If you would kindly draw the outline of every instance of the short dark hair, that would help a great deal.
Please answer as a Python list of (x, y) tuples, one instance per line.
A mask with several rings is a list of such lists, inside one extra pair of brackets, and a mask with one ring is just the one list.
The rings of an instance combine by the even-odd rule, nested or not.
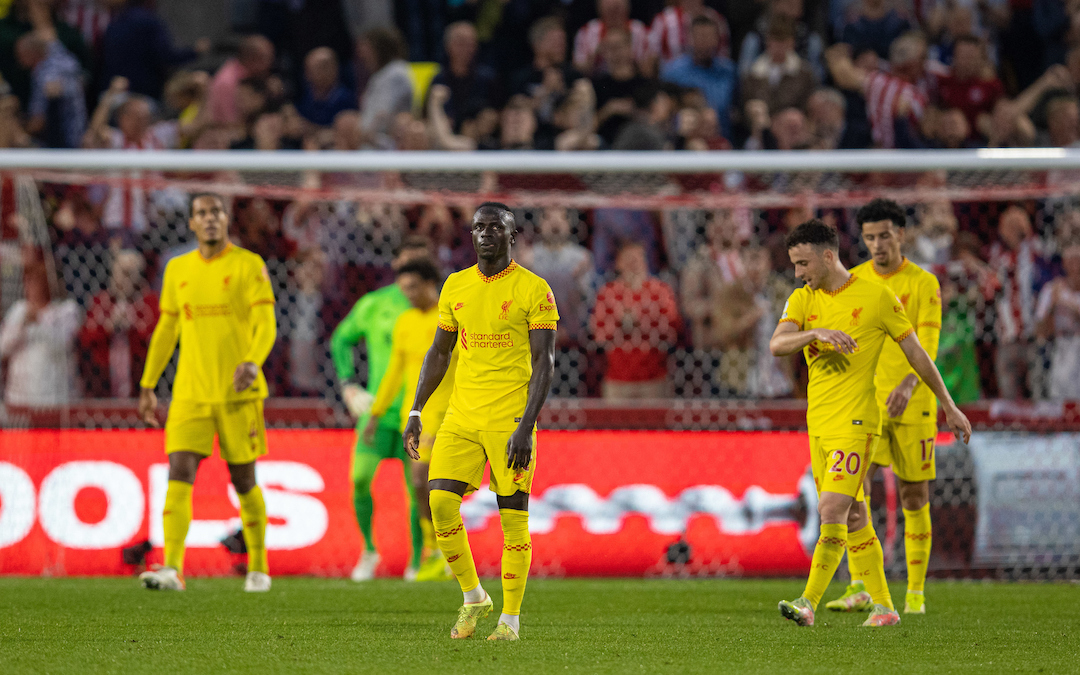
[(494, 209), (501, 212), (500, 216), (500, 220), (505, 220), (507, 215), (516, 229), (516, 218), (511, 208), (502, 202), (486, 201), (479, 205), (474, 213), (474, 215), (484, 209)]
[(800, 245), (805, 244), (817, 247), (826, 247), (835, 251), (839, 251), (839, 239), (837, 231), (834, 227), (817, 218), (813, 218), (799, 225), (789, 233), (786, 239), (786, 249), (791, 249)]
[(423, 282), (438, 283), (440, 279), (439, 270), (435, 263), (430, 258), (422, 257), (410, 261), (397, 268), (395, 275), (399, 277), (405, 274), (415, 274), (420, 277)]
[(431, 240), (427, 237), (423, 235), (414, 235), (405, 236), (399, 245), (393, 251), (394, 258), (407, 250), (421, 250), (430, 251), (431, 247)]
[(976, 36), (971, 34), (964, 34), (954, 38), (954, 47), (961, 44), (966, 44), (973, 45), (980, 48), (984, 47), (984, 43), (983, 40)]
[(889, 220), (899, 228), (906, 227), (907, 216), (903, 207), (893, 200), (881, 198), (875, 198), (860, 208), (856, 214), (856, 221), (860, 228), (867, 222), (875, 222)]
[(217, 193), (206, 191), (201, 191), (190, 194), (188, 204), (188, 210), (189, 218), (193, 213), (194, 201), (203, 197), (211, 197), (220, 201), (224, 208), (226, 205), (226, 201), (224, 197)]
[(400, 32), (394, 28), (376, 27), (365, 32), (361, 38), (369, 43), (375, 55), (379, 69), (393, 61), (406, 58), (407, 52), (407, 47), (404, 39)]

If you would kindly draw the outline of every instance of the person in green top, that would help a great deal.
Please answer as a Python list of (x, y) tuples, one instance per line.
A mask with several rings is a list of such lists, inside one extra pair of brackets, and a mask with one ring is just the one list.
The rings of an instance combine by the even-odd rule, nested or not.
[[(412, 556), (405, 573), (406, 580), (414, 578), (422, 557), (422, 534), (417, 506), (412, 499), (412, 484), (408, 457), (404, 450), (400, 427), (401, 396), (381, 419), (373, 438), (365, 439), (364, 431), (368, 423), (370, 406), (390, 360), (393, 328), (399, 316), (412, 306), (396, 282), (361, 297), (350, 312), (334, 331), (329, 345), (336, 372), (342, 387), (342, 397), (351, 414), (358, 418), (351, 474), (354, 485), (354, 507), (365, 548), (351, 575), (352, 580), (359, 582), (373, 579), (380, 560), (373, 537), (372, 519), (374, 506), (371, 494), (371, 486), (377, 467), (383, 460), (396, 458), (402, 461), (405, 480), (410, 498), (410, 512)], [(407, 262), (430, 255), (430, 243), (426, 238), (412, 237), (405, 240), (395, 255), (392, 266), (395, 270)], [(366, 390), (361, 387), (354, 360), (354, 349), (363, 340), (366, 345), (368, 369)]]

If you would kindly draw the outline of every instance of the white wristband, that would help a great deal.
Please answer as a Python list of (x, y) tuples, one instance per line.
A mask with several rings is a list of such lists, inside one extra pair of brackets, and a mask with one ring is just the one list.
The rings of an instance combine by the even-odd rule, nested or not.
[(421, 411), (417, 410), (411, 410), (409, 414), (409, 418), (413, 418), (414, 417), (418, 418), (421, 417)]

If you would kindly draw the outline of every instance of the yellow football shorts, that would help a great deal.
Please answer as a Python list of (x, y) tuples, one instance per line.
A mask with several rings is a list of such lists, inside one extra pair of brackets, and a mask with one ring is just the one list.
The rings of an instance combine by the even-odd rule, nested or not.
[(431, 463), (432, 450), (438, 433), (442, 425), (447, 411), (446, 407), (438, 408), (429, 406), (425, 406), (421, 413), (422, 430), (418, 446), (419, 462), (427, 464)]
[(483, 479), (485, 464), (491, 463), (491, 478), (490, 489), (500, 496), (510, 496), (519, 491), (530, 494), (536, 463), (536, 434), (534, 429), (532, 436), (533, 449), (529, 467), (525, 470), (512, 470), (507, 467), (507, 444), (513, 431), (484, 431), (463, 428), (451, 422), (442, 425), (436, 438), (432, 452), (428, 475), (429, 480), (447, 479), (465, 482), (471, 487), (470, 491), (478, 489)]
[(882, 426), (882, 440), (878, 445), (872, 458), (873, 463), (885, 466), (891, 466), (894, 473), (901, 480), (907, 482), (919, 482), (932, 480), (936, 477), (935, 442), (938, 430), (936, 422), (906, 424), (891, 420), (884, 420)]
[(848, 435), (810, 438), (812, 469), (818, 494), (825, 492), (833, 492), (847, 495), (859, 500), (864, 500), (863, 482), (875, 447), (878, 443), (879, 436), (874, 434), (852, 434)]
[(221, 458), (229, 464), (247, 464), (266, 454), (267, 446), (262, 400), (256, 399), (229, 403), (209, 404), (175, 400), (171, 402), (165, 427), (165, 452), (190, 451), (208, 457), (212, 454), (214, 435), (218, 437)]

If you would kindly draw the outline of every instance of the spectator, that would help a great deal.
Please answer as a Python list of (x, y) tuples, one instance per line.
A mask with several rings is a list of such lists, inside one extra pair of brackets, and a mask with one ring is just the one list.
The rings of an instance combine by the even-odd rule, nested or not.
[(889, 149), (896, 147), (895, 123), (898, 118), (905, 120), (914, 128), (918, 128), (928, 101), (927, 94), (920, 84), (925, 74), (926, 46), (924, 38), (916, 33), (907, 33), (896, 39), (889, 48), (890, 72), (866, 70), (852, 62), (850, 44), (837, 44), (826, 50), (826, 59), (831, 74), (838, 87), (862, 93), (865, 99), (874, 142), (878, 147)]
[(727, 138), (731, 137), (730, 108), (735, 99), (737, 76), (734, 64), (727, 58), (719, 54), (720, 32), (718, 25), (705, 17), (698, 17), (691, 23), (690, 52), (672, 61), (661, 70), (661, 80), (682, 86), (700, 90), (708, 103), (716, 112), (720, 123), (721, 133)]
[(82, 352), (87, 361), (83, 379), (86, 395), (95, 398), (130, 398), (138, 394), (138, 381), (141, 376), (152, 333), (158, 319), (158, 297), (150, 288), (145, 277), (145, 258), (135, 250), (118, 250), (113, 257), (108, 287), (94, 296), (78, 338)]
[(592, 253), (586, 248), (571, 240), (571, 230), (567, 210), (560, 208), (545, 208), (541, 215), (538, 228), (539, 240), (532, 246), (526, 267), (546, 280), (558, 301), (560, 316), (557, 339), (558, 346), (582, 344), (588, 317), (588, 301), (595, 275)]
[(996, 270), (1001, 288), (996, 304), (995, 328), (998, 340), (995, 367), (1000, 398), (1017, 399), (1030, 396), (1029, 381), (1035, 358), (1034, 344), (1036, 284), (1038, 267), (1042, 263), (1037, 240), (1034, 236), (1030, 216), (1022, 207), (1014, 205), (1004, 210), (999, 217), (997, 234), (998, 239), (990, 249), (990, 268)]
[(943, 199), (920, 203), (917, 207), (917, 228), (907, 237), (912, 247), (905, 253), (910, 260), (921, 267), (927, 268), (948, 263), (958, 229), (958, 222), (951, 202)]
[(843, 27), (841, 42), (851, 46), (856, 55), (866, 49), (872, 50), (882, 59), (891, 59), (891, 45), (903, 34), (913, 28), (908, 20), (900, 15), (886, 0), (859, 0), (859, 4), (855, 17)]
[(649, 31), (642, 22), (630, 18), (630, 0), (597, 0), (598, 18), (593, 19), (583, 26), (577, 33), (574, 40), (573, 65), (580, 72), (593, 77), (605, 70), (610, 70), (612, 66), (607, 60), (608, 56), (602, 48), (607, 36), (614, 31), (626, 31), (630, 43), (631, 59), (640, 66), (647, 63), (649, 46)]
[(60, 9), (60, 16), (64, 22), (80, 32), (84, 42), (89, 48), (91, 52), (97, 52), (100, 48), (102, 39), (111, 19), (111, 10), (103, 0), (61, 0), (57, 3)]
[(476, 60), (478, 45), (476, 29), (471, 23), (460, 21), (449, 25), (446, 30), (445, 45), (447, 62), (445, 68), (432, 80), (432, 85), (440, 84), (449, 87), (450, 95), (444, 106), (455, 130), (459, 130), (462, 122), (475, 117), (484, 110), (498, 107), (501, 103), (499, 96), (497, 75), (492, 69)]
[(299, 134), (291, 133), (289, 128), (285, 111), (264, 111), (257, 116), (247, 136), (229, 145), (231, 150), (258, 150), (263, 151), (286, 150), (298, 150), (302, 148), (303, 140)]
[(79, 148), (87, 122), (81, 66), (56, 37), (55, 28), (50, 24), (20, 37), (16, 44), (16, 56), (20, 65), (31, 72), (31, 90), (27, 110), (28, 116), (27, 131), (38, 138), (46, 148)]
[(649, 44), (650, 58), (657, 59), (664, 64), (688, 52), (692, 21), (700, 16), (708, 18), (719, 27), (720, 37), (718, 53), (725, 58), (731, 58), (731, 38), (730, 29), (725, 18), (713, 8), (705, 6), (703, 0), (677, 0), (655, 16), (649, 31)]
[(74, 359), (74, 342), (82, 317), (77, 303), (72, 299), (62, 297), (62, 288), (40, 255), (24, 253), (24, 298), (15, 302), (6, 313), (0, 326), (0, 358), (7, 361), (4, 401), (7, 406), (28, 407), (50, 407), (66, 405), (76, 398)]
[(179, 71), (166, 83), (165, 96), (166, 107), (177, 115), (178, 147), (184, 149), (192, 148), (200, 135), (209, 128), (212, 122), (207, 101), (207, 97), (210, 79), (205, 71)]
[[(114, 104), (126, 94), (128, 83), (122, 78), (116, 78), (101, 100), (94, 113), (83, 141), (84, 147), (131, 151), (168, 149), (175, 147), (177, 140), (177, 129), (175, 124), (153, 123), (153, 110), (151, 101), (143, 96), (128, 96), (115, 108), (116, 128), (108, 126), (109, 113)], [(122, 228), (135, 232), (142, 232), (148, 229), (148, 196), (145, 189), (137, 186), (125, 187), (109, 187), (105, 201), (102, 219), (105, 227), (114, 230)], [(144, 177), (138, 172), (130, 172), (129, 177), (135, 179)]]
[(706, 226), (706, 242), (698, 247), (683, 268), (680, 280), (680, 287), (682, 308), (689, 322), (690, 340), (696, 349), (714, 350), (720, 347), (717, 335), (720, 329), (719, 320), (719, 296), (723, 287), (733, 283), (746, 274), (739, 248), (747, 241), (730, 210), (723, 209), (712, 212)]
[(719, 372), (713, 377), (724, 393), (744, 397), (770, 398), (790, 394), (793, 388), (790, 378), (783, 367), (790, 365), (790, 361), (781, 361), (771, 356), (768, 344), (786, 299), (785, 288), (790, 295), (790, 286), (783, 284), (773, 293), (774, 284), (770, 278), (770, 258), (767, 249), (756, 247), (740, 251), (741, 264), (746, 273), (718, 287), (716, 294), (714, 333), (717, 347), (722, 350)]
[(1046, 130), (1038, 138), (1039, 144), (1049, 147), (1059, 147), (1063, 148), (1076, 147), (1080, 142), (1080, 104), (1075, 95), (1063, 91), (1051, 95), (1045, 103)]
[(942, 107), (962, 110), (971, 130), (971, 138), (985, 137), (989, 134), (981, 130), (989, 130), (992, 112), (997, 103), (1004, 95), (1004, 88), (986, 57), (986, 45), (980, 40), (972, 36), (961, 36), (955, 40), (951, 73), (937, 77), (938, 98)]
[(596, 132), (596, 95), (591, 82), (587, 79), (579, 79), (573, 85), (568, 96), (560, 102), (554, 111), (551, 128), (541, 128), (540, 135), (554, 134), (554, 148), (559, 151), (595, 150), (601, 147), (602, 139)]
[(336, 115), (344, 110), (357, 110), (357, 100), (355, 94), (340, 83), (338, 62), (335, 53), (329, 47), (320, 47), (309, 52), (305, 58), (303, 92), (296, 107), (300, 115), (309, 123), (318, 127), (327, 127), (331, 125)]
[(153, 9), (151, 0), (108, 0), (115, 12), (102, 40), (101, 62), (103, 83), (111, 83), (116, 76), (128, 79), (130, 90), (134, 93), (156, 99), (161, 97), (166, 79), (171, 70), (193, 60), (200, 54), (208, 52), (211, 47), (208, 39), (203, 38), (198, 41), (193, 49), (175, 48), (168, 27)]
[(607, 68), (606, 72), (593, 76), (592, 80), (595, 93), (597, 110), (597, 134), (610, 146), (624, 124), (630, 121), (635, 111), (634, 96), (636, 92), (651, 81), (641, 75), (634, 60), (630, 33), (620, 29), (611, 29), (604, 35), (601, 46)]
[(412, 111), (414, 92), (408, 64), (404, 59), (405, 53), (404, 40), (396, 30), (384, 28), (374, 28), (365, 33), (357, 46), (357, 53), (366, 70), (372, 74), (361, 97), (360, 116), (360, 125), (365, 143), (376, 148), (387, 149), (392, 147), (391, 132), (395, 115)]
[(825, 76), (822, 63), (824, 42), (820, 34), (811, 29), (804, 19), (804, 0), (769, 0), (768, 10), (759, 17), (753, 30), (744, 37), (739, 55), (738, 66), (740, 77), (746, 77), (753, 63), (761, 56), (765, 49), (765, 38), (771, 21), (777, 18), (783, 18), (793, 23), (795, 32), (794, 50), (798, 56), (810, 64), (818, 80), (823, 80)]
[(0, 93), (0, 148), (20, 148), (29, 146), (31, 141), (23, 126), (19, 113), (19, 100), (13, 95)]
[(0, 19), (0, 76), (11, 86), (11, 91), (25, 107), (31, 96), (31, 72), (17, 62), (15, 45), (21, 36), (49, 25), (55, 29), (57, 38), (64, 48), (76, 58), (84, 71), (89, 71), (91, 66), (91, 55), (81, 35), (77, 29), (57, 18), (52, 9), (52, 2), (41, 0), (15, 0), (4, 4), (10, 6), (6, 16)]
[(210, 86), (208, 101), (212, 122), (221, 125), (235, 125), (244, 121), (238, 103), (238, 91), (241, 81), (251, 77), (264, 81), (270, 76), (275, 60), (275, 51), (272, 43), (266, 37), (259, 35), (246, 36), (241, 42), (237, 57), (228, 59), (217, 71)]
[(535, 136), (537, 128), (537, 120), (530, 101), (524, 96), (519, 95), (512, 98), (500, 114), (500, 138), (499, 149), (508, 150), (553, 149), (553, 147), (535, 148)]
[(846, 100), (838, 90), (830, 88), (822, 88), (815, 91), (807, 101), (806, 107), (808, 116), (807, 120), (812, 137), (811, 145), (815, 149), (821, 150), (844, 149), (859, 149), (869, 147), (871, 141), (868, 124), (851, 124), (846, 115)]
[(816, 77), (810, 65), (795, 52), (795, 25), (787, 18), (775, 17), (770, 21), (766, 36), (764, 53), (755, 60), (747, 73), (743, 74), (741, 86), (741, 96), (744, 108), (749, 101), (762, 101), (770, 113), (791, 107), (803, 109), (817, 85)]
[(607, 368), (602, 385), (603, 397), (610, 400), (663, 398), (670, 394), (667, 367), (667, 352), (676, 343), (680, 322), (675, 294), (669, 285), (649, 275), (645, 249), (639, 242), (624, 243), (618, 253), (615, 267), (619, 277), (601, 287), (590, 323), (597, 343), (607, 354)]
[[(813, 141), (810, 127), (805, 116), (798, 108), (791, 107), (780, 111), (771, 117), (765, 116), (769, 124), (766, 128), (759, 122), (752, 123), (751, 134), (746, 143), (745, 149), (752, 150), (801, 150), (810, 148)], [(764, 113), (756, 113), (751, 107), (750, 112), (755, 114), (755, 118), (759, 117)], [(765, 105), (758, 100), (762, 109)]]
[(1040, 338), (1052, 340), (1049, 382), (1049, 397), (1054, 400), (1080, 400), (1080, 241), (1068, 245), (1062, 252), (1063, 274), (1045, 285), (1039, 295), (1036, 316)]
[(533, 61), (531, 65), (520, 70), (512, 77), (510, 88), (511, 94), (524, 94), (532, 99), (538, 120), (542, 125), (551, 123), (557, 103), (567, 95), (571, 87), (582, 75), (568, 63), (566, 56), (567, 38), (561, 19), (550, 15), (535, 22), (528, 33), (533, 53)]
[(322, 320), (324, 305), (324, 282), (326, 274), (326, 261), (324, 253), (318, 248), (304, 250), (297, 254), (295, 271), (289, 287), (293, 308), (289, 318), (287, 334), (288, 340), (288, 378), (291, 391), (294, 395), (309, 396), (322, 394), (328, 385), (327, 373), (331, 372), (326, 343), (325, 327)]

